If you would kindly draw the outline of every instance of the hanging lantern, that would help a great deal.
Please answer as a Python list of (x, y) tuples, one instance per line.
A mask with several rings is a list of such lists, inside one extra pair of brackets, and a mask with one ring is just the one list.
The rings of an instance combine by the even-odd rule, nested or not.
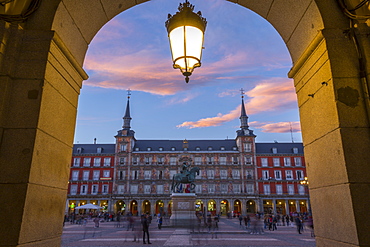
[(167, 29), (173, 61), (173, 68), (180, 69), (185, 78), (187, 84), (190, 76), (195, 68), (201, 66), (201, 60), (205, 30), (207, 22), (200, 12), (194, 13), (194, 5), (191, 4), (186, 0), (185, 3), (180, 3), (178, 8), (179, 12), (174, 15), (168, 14), (168, 20), (164, 23)]

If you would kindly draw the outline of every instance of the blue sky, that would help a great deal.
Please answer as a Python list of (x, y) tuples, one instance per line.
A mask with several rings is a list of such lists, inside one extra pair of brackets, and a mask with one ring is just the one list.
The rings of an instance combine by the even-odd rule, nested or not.
[(98, 143), (114, 143), (114, 136), (121, 127), (127, 99), (127, 89), (131, 89), (130, 103), (132, 120), (131, 125), (137, 139), (232, 139), (236, 137), (236, 131), (240, 125), (239, 119), (241, 102), (240, 93), (242, 87), (245, 92), (245, 103), (250, 125), (257, 137), (256, 142), (292, 142), (301, 142), (298, 108), (293, 83), (286, 75), (292, 65), (289, 53), (282, 39), (273, 27), (264, 19), (248, 9), (224, 0), (191, 0), (196, 12), (201, 10), (208, 23), (206, 28), (203, 54), (201, 67), (195, 69), (187, 85), (179, 70), (173, 69), (167, 33), (164, 23), (169, 13), (176, 14), (179, 2), (171, 0), (152, 0), (129, 9), (114, 18), (101, 29), (90, 44), (84, 64), (84, 68), (90, 77), (84, 82), (79, 101), (75, 139), (75, 143), (92, 143), (95, 137)]

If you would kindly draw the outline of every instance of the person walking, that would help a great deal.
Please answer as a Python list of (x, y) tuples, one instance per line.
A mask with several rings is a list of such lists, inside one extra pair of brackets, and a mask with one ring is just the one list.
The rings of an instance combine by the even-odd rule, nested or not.
[(162, 220), (162, 215), (160, 214), (158, 214), (157, 219), (158, 225), (158, 229), (161, 229), (163, 218)]
[(141, 221), (143, 228), (143, 244), (146, 244), (145, 240), (145, 236), (147, 236), (147, 243), (150, 244), (151, 244), (149, 235), (149, 219), (148, 221), (149, 216), (147, 215), (142, 215), (141, 217)]
[(301, 234), (303, 233), (301, 233), (302, 229), (302, 222), (300, 218), (298, 217), (296, 217), (295, 220), (296, 225), (298, 233)]

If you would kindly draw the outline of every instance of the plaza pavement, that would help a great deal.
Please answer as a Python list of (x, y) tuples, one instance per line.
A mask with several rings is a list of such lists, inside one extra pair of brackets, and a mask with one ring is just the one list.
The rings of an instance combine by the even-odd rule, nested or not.
[[(307, 229), (302, 234), (298, 234), (295, 226), (278, 226), (278, 230), (274, 231), (264, 230), (264, 234), (252, 235), (248, 229), (240, 228), (238, 219), (231, 219), (221, 218), (219, 224), (219, 230), (217, 231), (208, 233), (208, 229), (202, 228), (198, 233), (198, 228), (194, 233), (190, 233), (190, 229), (172, 228), (167, 226), (167, 221), (164, 221), (163, 228), (159, 230), (154, 219), (149, 228), (151, 245), (143, 244), (142, 239), (142, 233), (141, 229), (134, 231), (126, 231), (126, 221), (121, 227), (117, 227), (116, 222), (101, 222), (99, 228), (94, 228), (94, 224), (91, 220), (85, 225), (65, 224), (62, 237), (62, 247), (83, 246), (90, 246), (94, 247), (103, 246), (111, 246), (115, 247), (122, 246), (164, 246), (168, 247), (177, 246), (226, 246), (230, 247), (235, 246), (256, 246), (260, 247), (275, 246), (287, 246), (312, 247), (316, 246), (315, 240), (311, 235), (311, 231)], [(135, 233), (137, 235), (139, 242), (133, 242)]]

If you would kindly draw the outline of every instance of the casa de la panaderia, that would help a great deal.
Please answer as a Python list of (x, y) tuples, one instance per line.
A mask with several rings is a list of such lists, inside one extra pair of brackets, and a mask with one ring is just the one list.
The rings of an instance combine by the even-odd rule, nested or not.
[[(240, 129), (236, 130), (236, 139), (212, 140), (137, 140), (131, 127), (130, 98), (128, 97), (122, 127), (115, 136), (116, 142), (111, 144), (98, 144), (95, 139), (94, 144), (74, 144), (73, 149), (70, 178), (66, 206), (66, 213), (84, 213), (74, 208), (89, 203), (101, 206), (103, 212), (139, 215), (148, 212), (152, 214), (162, 212), (171, 215), (171, 186), (173, 175), (180, 172), (185, 161), (189, 167), (199, 167), (200, 171), (195, 180), (196, 186), (195, 191), (197, 199), (194, 201), (196, 210), (208, 213), (225, 215), (238, 213), (243, 214), (252, 213), (289, 214), (295, 212), (309, 212), (310, 208), (308, 188), (300, 182), (306, 177), (306, 170), (302, 143), (280, 143), (276, 142), (266, 143), (256, 143), (256, 136), (249, 127), (243, 97), (241, 101)], [(188, 188), (185, 184), (181, 189), (184, 193), (188, 192)]]

